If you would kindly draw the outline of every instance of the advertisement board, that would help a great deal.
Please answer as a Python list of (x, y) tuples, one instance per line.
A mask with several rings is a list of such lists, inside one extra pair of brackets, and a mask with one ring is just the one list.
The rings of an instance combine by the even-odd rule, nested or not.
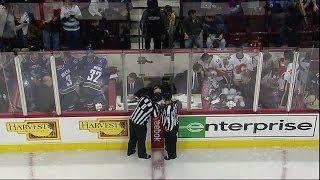
[(151, 147), (154, 148), (164, 148), (164, 130), (162, 122), (160, 118), (153, 118), (151, 122), (152, 122), (151, 131)]
[[(290, 147), (306, 147), (304, 146), (317, 147), (319, 144), (319, 128), (318, 124), (319, 114), (261, 114), (257, 115), (253, 114), (223, 115), (200, 116), (196, 115), (192, 116), (188, 115), (179, 117), (179, 134), (178, 147), (182, 148), (235, 147), (256, 147), (260, 146), (267, 147), (281, 146)], [(55, 149), (59, 150), (72, 149), (76, 150), (81, 149), (100, 150), (105, 149), (126, 149), (130, 133), (129, 126), (129, 117), (125, 116), (106, 116), (104, 117), (67, 117), (45, 118), (9, 118), (0, 120), (0, 151), (13, 151), (26, 149), (41, 150), (45, 149), (48, 150)], [(164, 142), (162, 121), (157, 117), (149, 122), (147, 133), (147, 147), (150, 147), (150, 140), (152, 148), (164, 148)]]
[(256, 115), (218, 116), (189, 116), (179, 118), (180, 123), (179, 132), (179, 138), (221, 138), (244, 137), (253, 137), (260, 138), (267, 137), (265, 138), (278, 137), (288, 138), (291, 137), (315, 137), (318, 120), (319, 115), (268, 115)]
[(9, 133), (16, 133), (20, 135), (21, 134), (25, 136), (26, 136), (27, 141), (44, 141), (55, 140), (59, 140), (61, 139), (60, 134), (59, 121), (56, 119), (45, 119), (41, 120), (37, 119), (39, 120), (26, 120), (22, 122), (6, 122), (6, 131)]
[(79, 121), (79, 130), (87, 130), (92, 133), (96, 133), (97, 134), (99, 139), (124, 137), (128, 137), (129, 136), (128, 119), (126, 118), (122, 118), (118, 119), (116, 118), (112, 119), (108, 118), (99, 118), (96, 120), (89, 120)]

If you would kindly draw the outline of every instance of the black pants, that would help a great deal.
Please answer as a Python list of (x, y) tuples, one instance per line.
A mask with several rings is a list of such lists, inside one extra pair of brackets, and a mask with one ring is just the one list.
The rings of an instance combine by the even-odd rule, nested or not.
[(178, 130), (178, 126), (176, 126), (170, 131), (165, 131), (164, 135), (165, 139), (165, 148), (168, 154), (168, 157), (171, 159), (175, 159), (177, 157), (176, 152), (177, 135)]
[(146, 148), (145, 144), (147, 131), (147, 126), (145, 125), (138, 125), (134, 123), (130, 120), (130, 138), (128, 144), (128, 154), (130, 154), (134, 153), (136, 148), (136, 144), (138, 143), (138, 157), (141, 158), (146, 157)]
[(154, 49), (161, 49), (161, 35), (146, 35), (145, 40), (145, 49), (149, 50), (151, 48), (150, 46), (151, 40), (153, 37), (154, 45)]

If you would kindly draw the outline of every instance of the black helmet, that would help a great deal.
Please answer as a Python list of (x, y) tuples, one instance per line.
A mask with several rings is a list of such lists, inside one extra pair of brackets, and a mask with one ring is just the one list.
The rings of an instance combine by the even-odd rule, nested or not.
[[(151, 88), (150, 88), (149, 92), (151, 100), (154, 102), (160, 102), (158, 101), (162, 100), (163, 96), (162, 98), (162, 90), (160, 86), (159, 85), (155, 85)], [(157, 93), (153, 92), (157, 89), (160, 88), (161, 90), (161, 92)]]
[(161, 89), (164, 100), (171, 100), (173, 92), (173, 90), (170, 85), (169, 83), (165, 82), (163, 82)]

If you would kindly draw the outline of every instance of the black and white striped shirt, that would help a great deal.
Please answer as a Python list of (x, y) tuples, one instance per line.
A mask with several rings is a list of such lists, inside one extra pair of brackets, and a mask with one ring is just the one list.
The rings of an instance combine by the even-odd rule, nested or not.
[(141, 97), (133, 113), (130, 118), (132, 122), (139, 125), (145, 125), (150, 118), (151, 117), (158, 117), (159, 110), (158, 105), (159, 104), (154, 104), (148, 97), (142, 96), (144, 97)]
[(161, 114), (162, 122), (166, 130), (169, 131), (173, 130), (174, 127), (178, 125), (179, 122), (178, 117), (178, 106), (176, 102), (172, 102), (171, 104), (167, 105), (163, 108), (162, 107)]

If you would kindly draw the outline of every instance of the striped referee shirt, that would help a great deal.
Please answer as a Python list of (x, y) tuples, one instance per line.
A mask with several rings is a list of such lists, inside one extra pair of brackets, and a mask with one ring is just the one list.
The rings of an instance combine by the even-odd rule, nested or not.
[(139, 125), (145, 125), (150, 118), (151, 117), (158, 117), (159, 110), (158, 105), (159, 104), (154, 104), (148, 97), (144, 96), (142, 97), (141, 97), (133, 113), (130, 118), (132, 122)]
[(162, 107), (161, 114), (162, 122), (166, 130), (169, 131), (173, 130), (174, 127), (178, 125), (179, 122), (178, 117), (178, 107), (176, 102), (172, 102), (171, 104), (167, 105), (163, 108)]

